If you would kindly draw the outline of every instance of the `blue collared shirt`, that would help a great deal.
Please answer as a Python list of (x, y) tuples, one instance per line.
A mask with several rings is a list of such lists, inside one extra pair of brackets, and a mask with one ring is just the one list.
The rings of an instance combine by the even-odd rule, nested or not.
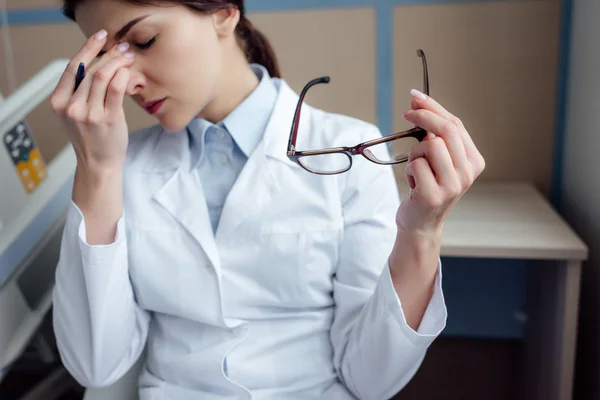
[(267, 70), (263, 66), (256, 64), (250, 64), (259, 80), (259, 84), (249, 96), (221, 122), (215, 124), (201, 118), (194, 119), (188, 126), (188, 133), (190, 137), (192, 164), (198, 172), (207, 204), (214, 233), (218, 225), (222, 209), (226, 198), (246, 162), (258, 145), (262, 138), (276, 102), (278, 91)]

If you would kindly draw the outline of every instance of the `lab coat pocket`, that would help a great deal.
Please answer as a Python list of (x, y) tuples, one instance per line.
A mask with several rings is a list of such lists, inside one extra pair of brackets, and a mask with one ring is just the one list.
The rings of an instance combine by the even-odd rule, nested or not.
[(130, 236), (130, 272), (137, 299), (141, 306), (146, 309), (175, 316), (211, 324), (219, 324), (218, 287), (215, 274), (210, 263), (198, 243), (182, 229), (169, 227), (164, 229), (134, 229)]
[(332, 302), (331, 294), (333, 289), (332, 284), (332, 279), (337, 267), (339, 256), (339, 247), (343, 234), (343, 230), (340, 223), (340, 226), (319, 230), (310, 231), (301, 233), (302, 238), (300, 251), (302, 252), (299, 268), (300, 283), (305, 294), (305, 304), (315, 306), (323, 306), (328, 305)]
[(260, 237), (260, 254), (261, 262), (256, 264), (261, 270), (259, 275), (266, 291), (272, 295), (272, 300), (284, 305), (295, 306), (304, 306), (312, 304), (319, 299), (324, 299), (331, 288), (331, 277), (334, 271), (338, 256), (338, 242), (342, 232), (341, 224), (334, 223), (306, 226), (297, 226), (293, 229), (294, 225), (282, 223), (265, 226)]

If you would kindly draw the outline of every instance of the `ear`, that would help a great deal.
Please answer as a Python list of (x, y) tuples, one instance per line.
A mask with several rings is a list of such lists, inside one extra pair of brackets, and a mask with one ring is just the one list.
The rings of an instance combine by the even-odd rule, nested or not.
[(216, 11), (212, 14), (213, 18), (213, 23), (216, 31), (219, 37), (223, 37), (232, 36), (235, 34), (235, 30), (240, 19), (240, 12), (238, 8), (234, 7), (230, 7)]

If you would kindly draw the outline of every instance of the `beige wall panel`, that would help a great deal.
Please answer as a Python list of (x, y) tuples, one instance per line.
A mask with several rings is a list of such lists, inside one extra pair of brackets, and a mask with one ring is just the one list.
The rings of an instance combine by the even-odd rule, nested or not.
[(7, 9), (23, 9), (40, 8), (59, 7), (63, 4), (61, 0), (7, 0)]
[[(62, 24), (11, 27), (10, 33), (13, 45), (13, 53), (18, 85), (26, 81), (51, 61), (58, 58), (72, 58), (83, 45), (85, 38), (79, 29), (74, 23)], [(66, 137), (63, 133), (60, 121), (55, 117), (46, 101), (30, 114), (27, 120), (34, 134), (43, 156), (47, 162), (51, 161), (54, 157), (67, 143)], [(155, 119), (150, 116), (127, 98), (125, 102), (125, 110), (130, 130), (138, 129), (156, 123)], [(11, 92), (4, 70), (3, 65), (0, 75), (0, 91), (6, 95)], [(0, 45), (0, 60), (4, 59), (4, 50)]]
[(270, 40), (278, 56), (283, 76), (298, 93), (309, 80), (326, 74), (332, 78), (330, 84), (312, 87), (306, 99), (308, 103), (331, 112), (341, 113), (372, 122), (376, 122), (375, 30), (375, 11), (369, 8), (352, 9), (262, 13), (251, 14), (249, 18)]
[(557, 2), (517, 2), (416, 6), (400, 6), (395, 9), (394, 46), (394, 91), (395, 129), (408, 127), (399, 114), (410, 106), (409, 90), (413, 87), (422, 88), (421, 60), (416, 56), (416, 47), (424, 48), (429, 66), (431, 95), (457, 116), (461, 118), (487, 161), (487, 168), (480, 180), (519, 180), (534, 181), (544, 192), (550, 188), (552, 166), (560, 9)]

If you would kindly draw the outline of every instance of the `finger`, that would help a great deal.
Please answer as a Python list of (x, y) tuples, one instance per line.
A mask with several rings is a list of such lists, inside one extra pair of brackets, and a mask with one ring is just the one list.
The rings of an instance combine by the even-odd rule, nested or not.
[(409, 172), (408, 168), (405, 168), (405, 175), (410, 188), (410, 189), (414, 189), (416, 185), (415, 182), (415, 180), (413, 176), (409, 174)]
[(406, 171), (406, 175), (410, 177), (414, 180), (414, 189), (422, 196), (429, 196), (436, 197), (439, 191), (437, 183), (429, 164), (425, 158), (418, 158), (407, 164)]
[(90, 116), (90, 113), (92, 105), (90, 102), (91, 98), (91, 90), (93, 83), (99, 80), (103, 81), (105, 90), (101, 97), (94, 106), (96, 110), (95, 115), (97, 116), (99, 112), (103, 110), (104, 106), (106, 88), (113, 77), (113, 75), (107, 76), (107, 74), (102, 68), (115, 59), (133, 58), (132, 54), (126, 57), (122, 53), (127, 51), (129, 45), (125, 42), (113, 47), (113, 48), (92, 66), (88, 70), (85, 77), (79, 87), (70, 100), (71, 104), (83, 102), (86, 116)]
[[(87, 103), (90, 97), (90, 92), (93, 82), (96, 78), (97, 72), (115, 58), (120, 57), (129, 49), (129, 45), (126, 41), (115, 46), (93, 65), (89, 67), (84, 78), (79, 87), (72, 97), (72, 102), (83, 101)], [(113, 79), (111, 75), (107, 80)]]
[(105, 106), (106, 112), (111, 113), (115, 115), (123, 109), (123, 102), (125, 93), (129, 79), (129, 72), (128, 68), (120, 68), (116, 73), (114, 77), (111, 82), (107, 91), (106, 104)]
[(461, 135), (465, 148), (466, 155), (469, 161), (473, 162), (481, 158), (481, 154), (480, 153), (466, 129), (461, 130)]
[(96, 62), (88, 68), (86, 75), (93, 75), (97, 71), (103, 67), (114, 59), (128, 53), (130, 46), (128, 42), (123, 42), (114, 46)]
[(435, 113), (459, 127), (460, 134), (463, 141), (467, 158), (471, 161), (478, 159), (480, 155), (471, 137), (468, 133), (460, 119), (451, 113), (431, 97), (413, 88), (411, 92), (412, 97), (411, 102), (411, 107), (413, 110), (426, 109)]
[(403, 114), (406, 120), (432, 133), (437, 137), (441, 137), (445, 142), (454, 165), (458, 169), (463, 170), (466, 166), (467, 162), (465, 146), (459, 131), (460, 129), (450, 121), (445, 119), (429, 110), (423, 109), (411, 110)]
[(448, 186), (455, 185), (457, 182), (456, 172), (453, 163), (446, 145), (443, 139), (437, 137), (421, 142), (413, 146), (409, 154), (409, 163), (419, 158), (425, 158), (429, 164), (432, 171), (438, 183), (443, 186)]
[(454, 123), (459, 123), (459, 119), (447, 110), (431, 97), (413, 88), (410, 93), (412, 94), (411, 105), (414, 109), (425, 109), (433, 112), (443, 118)]
[(54, 109), (58, 111), (65, 108), (73, 95), (73, 91), (75, 87), (76, 76), (79, 65), (83, 62), (85, 65), (89, 65), (92, 61), (102, 49), (105, 44), (107, 33), (105, 30), (101, 30), (87, 40), (80, 50), (68, 64), (56, 87), (53, 95), (50, 100)]
[(93, 74), (93, 79), (88, 99), (89, 111), (90, 113), (100, 114), (104, 114), (105, 110), (105, 105), (107, 98), (107, 89), (112, 80), (115, 78), (115, 74), (122, 68), (131, 66), (134, 59), (133, 53), (126, 53), (128, 54), (113, 58)]

